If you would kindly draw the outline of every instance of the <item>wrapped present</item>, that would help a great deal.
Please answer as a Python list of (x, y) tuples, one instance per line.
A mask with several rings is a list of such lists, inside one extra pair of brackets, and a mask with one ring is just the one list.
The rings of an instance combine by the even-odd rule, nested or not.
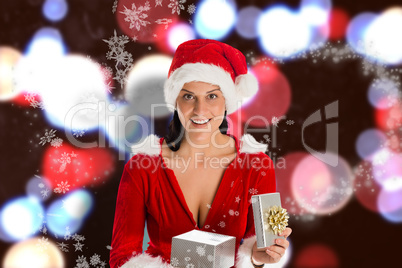
[(278, 235), (285, 230), (288, 223), (289, 216), (288, 216), (287, 210), (281, 207), (280, 193), (270, 193), (266, 194), (254, 195), (252, 197), (252, 204), (254, 220), (255, 230), (257, 238), (257, 248), (259, 249), (273, 245), (276, 238), (280, 238), (284, 239), (285, 238)]
[(234, 266), (235, 256), (235, 247), (236, 237), (196, 230), (193, 230), (183, 234), (172, 237), (171, 258), (170, 265), (174, 267), (211, 268), (228, 268)]

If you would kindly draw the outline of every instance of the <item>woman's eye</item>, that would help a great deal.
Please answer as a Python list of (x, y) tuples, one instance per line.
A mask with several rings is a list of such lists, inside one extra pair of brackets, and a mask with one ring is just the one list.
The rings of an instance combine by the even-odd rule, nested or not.
[(210, 99), (214, 99), (218, 97), (216, 94), (210, 94), (209, 97)]
[(189, 94), (185, 94), (184, 97), (184, 99), (188, 100), (192, 99), (193, 96)]

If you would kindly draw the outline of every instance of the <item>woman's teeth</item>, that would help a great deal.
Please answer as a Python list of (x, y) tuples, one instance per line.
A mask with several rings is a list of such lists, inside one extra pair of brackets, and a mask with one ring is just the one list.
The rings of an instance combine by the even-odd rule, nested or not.
[(191, 119), (192, 122), (196, 124), (203, 124), (207, 123), (210, 119), (202, 120), (195, 120)]

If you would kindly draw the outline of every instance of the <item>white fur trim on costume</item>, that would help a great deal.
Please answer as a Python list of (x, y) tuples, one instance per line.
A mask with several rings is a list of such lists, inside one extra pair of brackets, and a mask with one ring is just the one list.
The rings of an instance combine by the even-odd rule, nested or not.
[(131, 146), (131, 152), (134, 156), (134, 154), (143, 153), (149, 155), (159, 155), (160, 151), (160, 139), (161, 138), (156, 135), (152, 134), (148, 136), (143, 141), (135, 144)]
[(133, 257), (127, 262), (119, 268), (172, 268), (172, 267), (169, 263), (164, 262), (160, 256), (154, 257), (145, 252), (143, 253)]
[(253, 75), (249, 73), (247, 74), (241, 75), (237, 75), (235, 84), (236, 90), (241, 97), (244, 98), (250, 97), (256, 94), (258, 90), (258, 82), (257, 78)]
[(196, 63), (188, 63), (175, 70), (165, 82), (164, 87), (165, 100), (168, 105), (168, 107), (173, 113), (176, 102), (176, 99), (185, 83), (195, 81), (199, 81), (208, 83), (219, 86), (225, 98), (227, 113), (228, 115), (238, 109), (237, 103), (242, 99), (242, 95), (236, 90), (235, 85), (230, 74), (214, 64)]
[(235, 263), (235, 267), (238, 268), (254, 268), (254, 267), (251, 262), (251, 258), (252, 250), (253, 246), (256, 241), (256, 235), (254, 235), (247, 238), (243, 239), (243, 243), (239, 246), (238, 252)]
[(266, 149), (267, 151), (268, 146), (269, 145), (257, 142), (253, 136), (249, 134), (244, 134), (241, 139), (240, 151), (240, 152), (251, 153), (256, 153), (261, 152), (265, 153)]

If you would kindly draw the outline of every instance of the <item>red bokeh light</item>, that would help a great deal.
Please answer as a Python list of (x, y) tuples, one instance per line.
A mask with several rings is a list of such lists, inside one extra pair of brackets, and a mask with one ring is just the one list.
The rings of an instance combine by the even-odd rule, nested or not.
[(338, 8), (333, 8), (330, 13), (329, 21), (330, 31), (329, 35), (329, 39), (334, 40), (338, 40), (344, 38), (346, 33), (347, 27), (350, 20), (350, 18), (346, 11), (342, 9)]
[(384, 130), (390, 130), (400, 128), (402, 125), (402, 104), (399, 100), (391, 107), (387, 109), (377, 109), (375, 112), (375, 118), (377, 127), (378, 127)]
[(325, 268), (339, 267), (339, 263), (338, 258), (336, 254), (332, 249), (325, 245), (321, 244), (314, 244), (306, 247), (300, 251), (296, 258), (294, 267), (301, 267), (318, 268), (327, 267)]

